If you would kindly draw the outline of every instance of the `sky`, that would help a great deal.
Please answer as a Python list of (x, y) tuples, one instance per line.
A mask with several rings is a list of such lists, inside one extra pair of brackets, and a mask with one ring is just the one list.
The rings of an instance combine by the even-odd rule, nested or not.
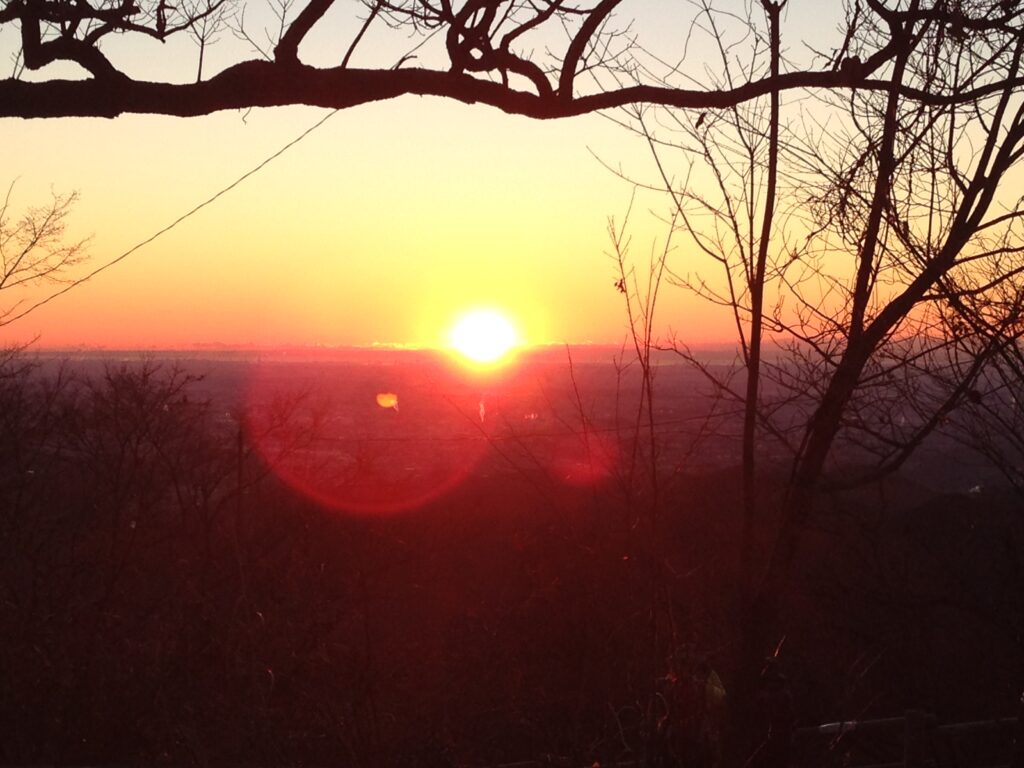
[[(460, 313), (482, 306), (506, 311), (527, 343), (622, 343), (629, 332), (608, 233), (609, 216), (621, 223), (634, 193), (632, 185), (606, 166), (621, 167), (631, 176), (653, 179), (654, 165), (643, 143), (600, 114), (546, 123), (436, 98), (407, 97), (338, 112), (291, 149), (198, 213), (96, 277), (0, 331), (0, 342), (34, 341), (40, 347), (187, 348), (199, 345), (440, 345)], [(128, 115), (113, 119), (3, 120), (5, 184), (13, 183), (14, 210), (44, 201), (50, 192), (79, 191), (70, 236), (90, 238), (91, 269), (118, 257), (246, 173), (323, 117), (324, 110), (296, 107), (213, 114), (199, 119)], [(732, 339), (727, 315), (675, 288), (665, 288), (659, 308), (659, 336), (718, 343)], [(633, 205), (631, 253), (640, 266), (664, 243), (666, 199), (642, 194)], [(129, 48), (111, 54), (144, 76), (182, 78), (180, 55)], [(685, 273), (687, 254), (682, 246), (673, 253), (672, 264)], [(316, 40), (303, 54), (315, 63), (321, 43)], [(5, 307), (26, 297), (0, 295)], [(647, 21), (652, 36), (665, 28)], [(370, 45), (370, 58), (384, 49)]]

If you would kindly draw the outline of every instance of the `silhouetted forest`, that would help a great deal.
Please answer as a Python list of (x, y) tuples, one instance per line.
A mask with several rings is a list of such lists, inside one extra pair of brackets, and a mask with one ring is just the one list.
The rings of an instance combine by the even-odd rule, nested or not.
[[(351, 515), (310, 502), (278, 479), (241, 425), (239, 396), (195, 376), (201, 366), (148, 361), (41, 364), (14, 354), (0, 376), (0, 687), (0, 761), (7, 763), (478, 765), (548, 757), (573, 765), (649, 758), (667, 674), (713, 670), (728, 689), (736, 658), (739, 500), (738, 469), (725, 465), (663, 476), (657, 495), (615, 472), (591, 485), (557, 482), (541, 463), (515, 463), (511, 441), (491, 449), (458, 486), (419, 509), (385, 515)], [(776, 662), (790, 689), (798, 724), (927, 710), (945, 721), (1012, 714), (1024, 668), (1024, 533), (1017, 500), (996, 486), (938, 493), (904, 474), (858, 491), (834, 494), (798, 565), (800, 587), (782, 609), (788, 631)]]

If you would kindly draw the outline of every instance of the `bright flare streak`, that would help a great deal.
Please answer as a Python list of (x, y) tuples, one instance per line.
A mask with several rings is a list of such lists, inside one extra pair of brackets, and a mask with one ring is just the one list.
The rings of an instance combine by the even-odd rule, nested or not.
[(488, 364), (497, 362), (507, 354), (518, 342), (518, 336), (511, 322), (502, 314), (493, 310), (476, 310), (463, 315), (452, 329), (449, 338), (450, 345), (462, 355), (477, 364)]

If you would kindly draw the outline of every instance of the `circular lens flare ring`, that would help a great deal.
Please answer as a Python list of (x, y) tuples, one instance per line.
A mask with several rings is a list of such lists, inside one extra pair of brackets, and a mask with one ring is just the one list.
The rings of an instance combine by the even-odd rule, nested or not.
[[(350, 383), (333, 374), (323, 379), (302, 369), (302, 363), (257, 363), (247, 376), (241, 427), (262, 463), (291, 490), (326, 509), (361, 516), (389, 515), (417, 511), (456, 489), (473, 472), (490, 445), (460, 416), (453, 422), (464, 430), (451, 431), (452, 420), (439, 422), (436, 415), (451, 413), (451, 404), (440, 394), (409, 384), (422, 381), (423, 371), (411, 364), (400, 372), (387, 371), (394, 390), (376, 392), (369, 381)], [(412, 391), (408, 398), (398, 396)]]
[(519, 342), (519, 336), (512, 322), (500, 311), (489, 309), (481, 309), (468, 312), (461, 316), (453, 327), (449, 335), (449, 344), (457, 352), (472, 363), (484, 365), (496, 363), (506, 357)]

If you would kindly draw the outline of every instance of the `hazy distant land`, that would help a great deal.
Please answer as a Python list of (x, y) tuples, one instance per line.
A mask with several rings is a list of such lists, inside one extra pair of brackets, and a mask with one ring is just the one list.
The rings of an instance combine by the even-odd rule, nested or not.
[[(669, 654), (682, 653), (732, 681), (737, 618), (737, 544), (740, 525), (739, 414), (716, 404), (706, 378), (672, 354), (659, 355), (655, 386), (653, 465), (645, 419), (638, 420), (639, 371), (613, 348), (542, 349), (491, 372), (472, 372), (442, 353), (422, 350), (338, 349), (41, 352), (29, 389), (4, 381), (3, 495), (4, 595), (2, 667), (10, 694), (0, 706), (8, 734), (0, 759), (32, 763), (168, 762), (415, 765), (490, 765), (557, 755), (567, 766), (632, 760), (649, 742), (648, 708), (656, 705)], [(1003, 716), (1018, 698), (1020, 598), (1013, 541), (1024, 540), (1016, 504), (994, 473), (948, 438), (938, 433), (899, 472), (874, 485), (827, 496), (828, 513), (813, 521), (796, 573), (782, 658), (801, 725), (927, 709), (946, 721)], [(781, 451), (761, 455), (768, 495), (789, 468)], [(724, 372), (727, 356), (705, 363)], [(61, 376), (65, 394), (47, 394)]]

